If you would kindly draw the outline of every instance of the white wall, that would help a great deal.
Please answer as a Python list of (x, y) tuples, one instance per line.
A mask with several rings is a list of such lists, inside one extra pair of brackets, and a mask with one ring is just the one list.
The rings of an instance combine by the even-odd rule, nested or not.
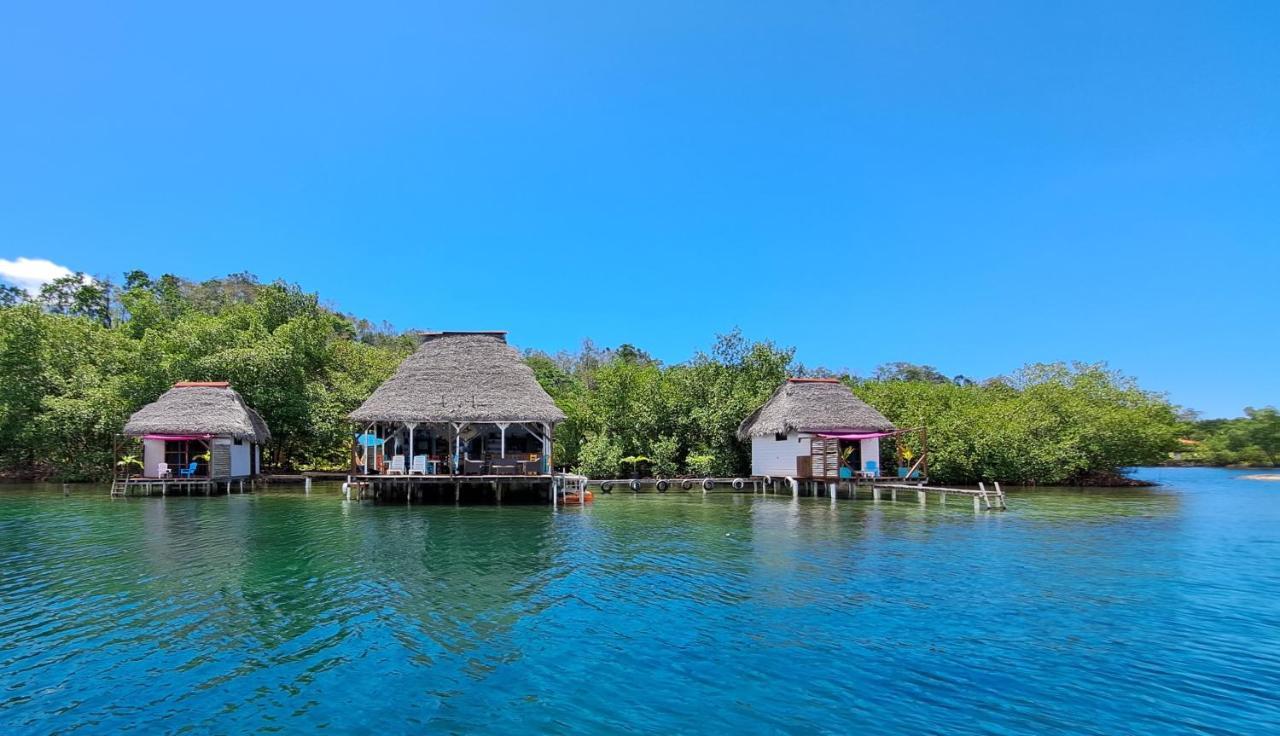
[(811, 455), (810, 435), (802, 435), (792, 432), (785, 441), (777, 441), (773, 435), (752, 438), (752, 476), (793, 477), (796, 473), (796, 457)]
[[(880, 466), (880, 438), (872, 438), (860, 440), (860, 450), (862, 466), (856, 470), (863, 471), (867, 471), (867, 460), (877, 461), (878, 475), (883, 476), (888, 475), (885, 468)], [(887, 469), (892, 471), (896, 472), (896, 469)]]
[(164, 462), (166, 444), (164, 440), (154, 439), (143, 439), (143, 446), (144, 476), (151, 478), (159, 477), (159, 471), (158, 467), (160, 463)]
[(251, 448), (253, 444), (246, 440), (239, 445), (231, 444), (230, 449), (230, 474), (234, 477), (242, 477), (252, 475), (251, 462)]

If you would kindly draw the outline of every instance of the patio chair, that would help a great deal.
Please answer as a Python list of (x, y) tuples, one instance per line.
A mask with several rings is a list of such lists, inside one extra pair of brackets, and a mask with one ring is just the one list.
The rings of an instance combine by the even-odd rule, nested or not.
[(386, 470), (387, 475), (391, 475), (395, 474), (402, 475), (406, 474), (405, 460), (405, 456), (400, 455), (393, 456), (389, 465)]
[(409, 474), (420, 474), (425, 475), (429, 473), (428, 468), (434, 464), (430, 461), (426, 455), (416, 455), (413, 458), (409, 472)]
[(867, 460), (864, 465), (865, 469), (862, 471), (861, 475), (868, 478), (875, 478), (879, 476), (879, 472), (878, 461), (872, 460)]
[(483, 475), (486, 463), (482, 460), (477, 460), (463, 459), (463, 467), (464, 475)]
[(179, 468), (178, 472), (179, 478), (193, 478), (197, 470), (198, 464), (196, 461), (191, 461), (186, 468)]
[(167, 463), (162, 462), (157, 464), (157, 478), (163, 479), (172, 477), (172, 471)]
[(491, 465), (492, 473), (496, 475), (515, 475), (517, 470), (517, 462), (513, 460), (503, 460), (494, 461)]

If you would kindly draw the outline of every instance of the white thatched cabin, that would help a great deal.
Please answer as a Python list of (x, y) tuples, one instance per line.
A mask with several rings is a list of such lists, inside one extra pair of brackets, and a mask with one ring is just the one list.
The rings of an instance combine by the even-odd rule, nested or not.
[(880, 465), (880, 438), (899, 434), (897, 427), (879, 412), (853, 395), (849, 388), (835, 379), (817, 378), (790, 378), (778, 388), (767, 402), (744, 420), (738, 430), (739, 439), (751, 442), (753, 476), (788, 477), (800, 479), (830, 478), (883, 477), (889, 474)]
[(357, 426), (355, 465), (360, 474), (511, 476), (545, 475), (551, 472), (552, 435), (556, 424), (566, 418), (513, 347), (507, 344), (505, 331), (426, 333), (420, 347), (349, 417)]
[(262, 446), (271, 439), (269, 429), (259, 414), (226, 382), (179, 382), (153, 402), (134, 413), (124, 427), (123, 435), (141, 438), (143, 445), (143, 474), (147, 479), (164, 477), (221, 480), (250, 478), (260, 473)]

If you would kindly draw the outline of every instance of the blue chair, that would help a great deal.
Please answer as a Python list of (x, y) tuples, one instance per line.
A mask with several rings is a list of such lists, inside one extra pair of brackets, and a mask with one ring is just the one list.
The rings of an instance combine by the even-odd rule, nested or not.
[(879, 470), (878, 461), (874, 460), (867, 460), (865, 463), (865, 469), (864, 474), (868, 477), (874, 478), (879, 477)]
[(192, 460), (186, 468), (178, 468), (179, 477), (192, 478), (197, 470), (197, 462)]

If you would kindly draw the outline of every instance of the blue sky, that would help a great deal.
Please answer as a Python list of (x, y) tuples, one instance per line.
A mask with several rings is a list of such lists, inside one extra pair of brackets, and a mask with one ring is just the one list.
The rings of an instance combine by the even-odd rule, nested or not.
[(200, 279), (243, 270), (297, 282), (343, 310), (406, 328), (506, 328), (517, 345), (553, 350), (630, 342), (677, 362), (730, 328), (797, 347), (802, 362), (865, 373), (894, 359), (933, 364), (948, 374), (995, 376), (1031, 361), (1105, 361), (1206, 415), (1237, 415), (1243, 406), (1280, 403), (1277, 276), (1280, 263), (1280, 3), (1130, 3), (552, 2), (534, 3), (173, 4), (5, 3), (0, 12), (0, 259), (37, 258), (115, 279), (131, 267)]

